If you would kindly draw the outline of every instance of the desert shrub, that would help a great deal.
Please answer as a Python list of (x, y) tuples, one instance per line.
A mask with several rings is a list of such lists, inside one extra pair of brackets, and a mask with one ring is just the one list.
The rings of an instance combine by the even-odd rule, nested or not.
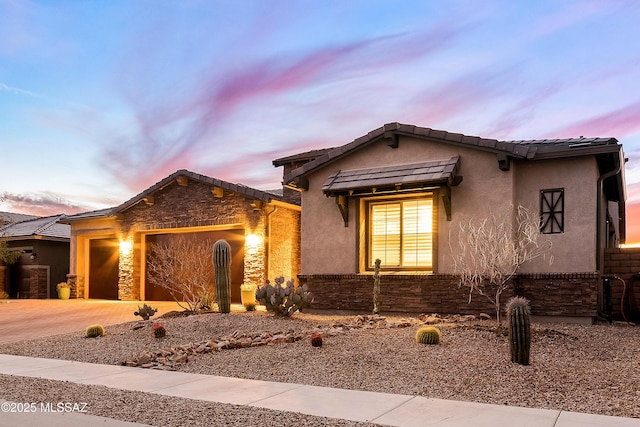
[[(166, 289), (180, 306), (187, 311), (194, 312), (201, 308), (205, 299), (210, 299), (214, 286), (214, 271), (211, 261), (211, 243), (180, 235), (166, 243), (159, 243), (150, 245), (150, 252), (147, 261), (147, 271), (150, 284)], [(206, 304), (212, 304), (208, 300)]]

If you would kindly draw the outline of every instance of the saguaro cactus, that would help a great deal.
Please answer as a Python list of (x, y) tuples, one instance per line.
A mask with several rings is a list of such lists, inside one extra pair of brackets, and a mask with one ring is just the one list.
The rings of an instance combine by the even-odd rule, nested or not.
[(231, 248), (229, 244), (226, 240), (221, 239), (215, 242), (213, 249), (213, 262), (215, 273), (215, 283), (216, 293), (219, 310), (222, 313), (230, 313), (231, 291), (230, 269), (231, 261)]
[(530, 312), (529, 301), (522, 297), (513, 297), (507, 302), (506, 307), (508, 322), (508, 332), (511, 357), (511, 361), (523, 365), (529, 365), (531, 334), (530, 329)]
[(373, 314), (379, 314), (380, 310), (380, 268), (381, 262), (380, 258), (375, 260), (374, 277), (373, 300)]

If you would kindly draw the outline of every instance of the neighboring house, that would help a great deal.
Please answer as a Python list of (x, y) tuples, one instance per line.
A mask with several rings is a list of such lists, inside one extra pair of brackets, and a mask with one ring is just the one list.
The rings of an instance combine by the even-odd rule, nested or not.
[(184, 170), (179, 170), (119, 206), (113, 208), (67, 216), (64, 221), (71, 225), (71, 261), (72, 297), (131, 300), (170, 300), (171, 296), (164, 289), (154, 286), (146, 280), (146, 263), (148, 251), (152, 244), (169, 241), (181, 234), (210, 242), (211, 246), (219, 239), (226, 239), (232, 247), (232, 302), (240, 302), (240, 284), (245, 283), (259, 284), (279, 276), (294, 277), (299, 273), (300, 206), (286, 201), (281, 195), (219, 180)]
[(371, 310), (374, 259), (382, 258), (381, 309), (388, 311), (455, 313), (492, 312), (492, 307), (484, 297), (476, 295), (469, 304), (468, 289), (459, 288), (452, 260), (460, 223), (471, 217), (482, 218), (493, 212), (510, 222), (516, 206), (521, 205), (541, 214), (543, 238), (552, 240), (552, 248), (547, 259), (537, 259), (522, 267), (513, 288), (503, 295), (520, 294), (531, 300), (533, 314), (594, 317), (597, 313), (604, 248), (617, 246), (625, 237), (625, 204), (624, 157), (622, 147), (615, 138), (589, 138), (501, 141), (470, 136), (391, 122), (341, 147), (328, 150), (310, 158), (291, 156), (273, 161), (275, 166), (285, 166), (283, 185), (301, 192), (301, 283), (306, 283), (315, 296), (314, 308)]
[(5, 270), (0, 272), (5, 277), (3, 289), (13, 298), (56, 298), (56, 284), (67, 280), (67, 275), (69, 271), (69, 253), (70, 225), (58, 223), (62, 215), (58, 215), (46, 217), (0, 212), (0, 235), (7, 239), (9, 249), (21, 251), (22, 255), (17, 262)]

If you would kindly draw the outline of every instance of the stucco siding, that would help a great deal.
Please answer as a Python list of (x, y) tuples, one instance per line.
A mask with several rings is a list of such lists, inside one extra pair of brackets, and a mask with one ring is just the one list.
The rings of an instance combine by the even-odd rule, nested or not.
[(373, 143), (313, 173), (309, 178), (309, 189), (302, 192), (302, 232), (304, 236), (302, 244), (302, 274), (353, 274), (359, 272), (359, 235), (362, 231), (360, 222), (359, 201), (351, 199), (349, 203), (349, 221), (346, 227), (333, 197), (325, 197), (320, 187), (334, 171), (397, 165), (429, 160), (441, 160), (460, 155), (460, 166), (458, 174), (464, 177), (460, 185), (452, 188), (451, 201), (452, 221), (448, 221), (442, 200), (435, 200), (438, 214), (437, 229), (437, 259), (435, 263), (438, 273), (452, 273), (453, 269), (449, 239), (449, 231), (456, 239), (459, 222), (471, 216), (484, 216), (491, 211), (501, 216), (510, 217), (513, 194), (513, 171), (500, 171), (495, 154), (402, 136), (398, 148), (391, 148), (383, 141)]
[(521, 273), (549, 272), (558, 273), (591, 272), (596, 270), (596, 203), (597, 191), (595, 183), (598, 177), (598, 171), (595, 159), (591, 157), (582, 157), (578, 158), (549, 160), (533, 162), (520, 162), (515, 165), (516, 173), (516, 203), (527, 207), (537, 214), (540, 214), (540, 190), (564, 189), (564, 232), (559, 234), (542, 234), (540, 240), (551, 240), (552, 248), (546, 258), (539, 258), (521, 267)]

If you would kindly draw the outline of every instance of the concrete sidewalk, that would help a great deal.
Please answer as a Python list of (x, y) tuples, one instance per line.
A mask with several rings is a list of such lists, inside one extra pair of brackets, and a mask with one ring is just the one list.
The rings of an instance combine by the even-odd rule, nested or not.
[[(454, 401), (413, 396), (329, 388), (297, 384), (271, 382), (169, 371), (151, 370), (121, 366), (93, 364), (63, 360), (34, 358), (0, 354), (0, 374), (42, 378), (92, 385), (100, 385), (112, 388), (230, 404), (245, 405), (282, 411), (293, 411), (305, 414), (394, 426), (480, 426), (493, 427), (518, 425), (518, 427), (599, 427), (604, 426), (627, 427), (640, 427), (640, 419), (615, 417), (560, 411)], [(27, 425), (46, 425), (50, 427), (101, 424), (107, 426), (135, 426), (140, 424), (129, 423), (77, 413), (57, 413), (39, 412), (28, 414), (9, 414), (0, 412), (0, 426)]]

